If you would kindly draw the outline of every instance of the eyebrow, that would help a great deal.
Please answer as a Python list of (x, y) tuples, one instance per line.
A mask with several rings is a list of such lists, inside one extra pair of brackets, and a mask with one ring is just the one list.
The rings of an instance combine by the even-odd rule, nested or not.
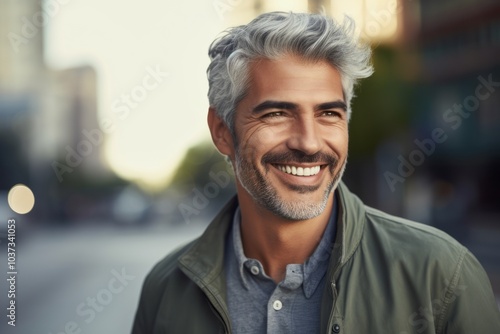
[[(268, 100), (261, 103), (256, 106), (251, 110), (253, 114), (258, 114), (266, 110), (271, 109), (294, 110), (298, 110), (299, 108), (298, 104), (292, 103), (293, 102), (277, 101)], [(332, 109), (341, 109), (345, 112), (347, 111), (347, 107), (346, 103), (340, 100), (336, 100), (338, 101), (334, 101), (322, 103), (314, 107), (315, 111), (321, 110)]]
[(268, 100), (259, 104), (252, 109), (252, 113), (257, 114), (269, 109), (277, 109), (292, 110), (296, 110), (298, 109), (298, 105), (294, 103), (281, 101), (272, 101)]
[(347, 110), (347, 106), (345, 102), (340, 100), (335, 101), (329, 102), (328, 102), (320, 104), (315, 107), (315, 110), (319, 110), (336, 109), (340, 109), (344, 111), (345, 113)]

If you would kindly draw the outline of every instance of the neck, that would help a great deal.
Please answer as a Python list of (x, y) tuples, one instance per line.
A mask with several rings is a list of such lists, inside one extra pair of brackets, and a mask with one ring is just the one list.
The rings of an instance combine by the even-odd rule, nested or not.
[(318, 216), (311, 219), (299, 221), (291, 221), (278, 216), (256, 204), (248, 194), (238, 195), (241, 213), (241, 235), (244, 252), (247, 257), (257, 259), (262, 263), (267, 274), (277, 283), (284, 278), (287, 264), (302, 264), (311, 256), (319, 243), (329, 221), (332, 210), (334, 191), (329, 197), (325, 210)]

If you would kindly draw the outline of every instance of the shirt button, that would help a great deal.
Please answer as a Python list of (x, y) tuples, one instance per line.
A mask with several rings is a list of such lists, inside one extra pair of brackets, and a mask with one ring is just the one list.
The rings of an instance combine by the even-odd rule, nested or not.
[(258, 267), (254, 265), (255, 266), (250, 267), (252, 268), (250, 269), (252, 274), (254, 275), (258, 275), (260, 271)]
[(279, 300), (277, 300), (273, 302), (273, 308), (277, 311), (281, 310), (282, 308), (282, 302)]
[(334, 324), (332, 328), (332, 332), (338, 334), (336, 333), (340, 333), (340, 326), (338, 324)]

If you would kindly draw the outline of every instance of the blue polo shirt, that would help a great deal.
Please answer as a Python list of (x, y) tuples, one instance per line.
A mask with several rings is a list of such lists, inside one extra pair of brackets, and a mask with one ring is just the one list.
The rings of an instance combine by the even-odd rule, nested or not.
[(227, 238), (225, 262), (227, 286), (227, 300), (232, 330), (235, 334), (244, 333), (319, 333), (321, 301), (330, 257), (334, 245), (337, 217), (337, 203), (334, 199), (334, 205), (330, 219), (320, 242), (310, 258), (304, 264), (288, 264), (286, 268), (286, 275), (278, 285), (266, 274), (260, 261), (246, 257), (243, 250), (240, 230), (241, 214), (239, 207), (235, 213), (231, 231)]

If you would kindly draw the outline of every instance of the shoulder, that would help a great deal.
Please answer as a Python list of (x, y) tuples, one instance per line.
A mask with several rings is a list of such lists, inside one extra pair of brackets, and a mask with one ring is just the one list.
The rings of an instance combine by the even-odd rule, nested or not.
[(500, 328), (500, 315), (488, 277), (480, 263), (468, 249), (446, 233), (428, 225), (418, 223), (384, 213), (378, 210), (366, 207), (366, 224), (365, 229), (366, 245), (370, 245), (368, 249), (379, 254), (375, 256), (381, 267), (391, 273), (393, 281), (405, 282), (405, 286), (413, 286), (418, 293), (413, 299), (421, 301), (421, 305), (427, 305), (422, 312), (432, 312), (437, 332), (442, 332), (446, 327), (450, 333), (497, 333)]
[(435, 255), (441, 254), (455, 257), (465, 253), (468, 250), (450, 235), (438, 229), (431, 226), (388, 214), (373, 208), (365, 206), (366, 214), (366, 221), (365, 232), (367, 233), (366, 237), (376, 238), (381, 242), (383, 241), (387, 246), (398, 247), (398, 251), (417, 251), (421, 255), (433, 253)]
[(474, 271), (482, 267), (469, 250), (448, 234), (434, 227), (394, 216), (366, 206), (366, 221), (361, 246), (363, 258), (378, 264), (378, 268), (404, 281), (411, 277), (412, 284), (422, 290), (433, 291), (433, 295), (442, 298), (446, 292), (457, 288), (458, 278), (463, 277), (464, 272)]
[(210, 274), (223, 258), (225, 236), (232, 220), (235, 208), (237, 204), (236, 198), (232, 198), (207, 227), (201, 236), (182, 246), (173, 251), (157, 263), (148, 274), (144, 282), (142, 292), (142, 298), (155, 303), (159, 303), (163, 295), (168, 292), (170, 295), (181, 294), (186, 288), (190, 288), (196, 285), (194, 275), (187, 276), (186, 274), (196, 272), (196, 277), (203, 276), (210, 276)]
[(189, 249), (194, 241), (189, 243), (176, 249), (157, 263), (147, 275), (143, 284), (138, 306), (135, 317), (132, 333), (137, 334), (153, 333), (153, 328), (162, 302), (167, 294), (175, 291), (174, 287), (181, 282), (184, 284), (188, 281), (182, 272), (178, 267), (177, 263), (180, 256)]

